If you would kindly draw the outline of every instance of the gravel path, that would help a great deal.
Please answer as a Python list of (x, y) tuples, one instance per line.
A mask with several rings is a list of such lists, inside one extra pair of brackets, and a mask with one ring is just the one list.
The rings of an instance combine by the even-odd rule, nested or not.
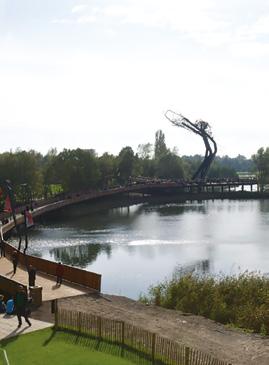
[(109, 295), (82, 295), (71, 298), (61, 299), (60, 304), (61, 307), (87, 312), (109, 318), (125, 321), (137, 326), (159, 334), (191, 347), (195, 348), (234, 365), (269, 365), (269, 337), (263, 337), (259, 335), (243, 333), (232, 329), (226, 328), (225, 326), (203, 317), (186, 314), (178, 311), (170, 310), (154, 306), (148, 306), (125, 297)]

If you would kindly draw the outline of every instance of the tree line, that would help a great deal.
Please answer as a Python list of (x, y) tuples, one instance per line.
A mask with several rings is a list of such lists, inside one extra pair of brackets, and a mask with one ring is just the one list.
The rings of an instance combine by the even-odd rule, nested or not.
[[(58, 153), (56, 149), (51, 149), (45, 155), (33, 150), (27, 151), (19, 150), (0, 153), (0, 180), (9, 179), (15, 188), (16, 192), (20, 194), (22, 184), (27, 184), (31, 187), (34, 197), (45, 197), (60, 191), (68, 192), (95, 189), (105, 189), (113, 186), (126, 184), (130, 176), (141, 176), (153, 178), (172, 179), (190, 179), (204, 157), (199, 155), (189, 156), (180, 156), (176, 148), (171, 149), (167, 147), (164, 133), (159, 129), (155, 134), (155, 143), (140, 144), (135, 152), (130, 146), (123, 147), (117, 156), (106, 152), (99, 156), (94, 149), (65, 149)], [(209, 172), (209, 178), (235, 178), (239, 172), (257, 172), (259, 178), (264, 182), (269, 178), (269, 148), (261, 149), (250, 160), (240, 154), (234, 158), (217, 156), (212, 165)]]

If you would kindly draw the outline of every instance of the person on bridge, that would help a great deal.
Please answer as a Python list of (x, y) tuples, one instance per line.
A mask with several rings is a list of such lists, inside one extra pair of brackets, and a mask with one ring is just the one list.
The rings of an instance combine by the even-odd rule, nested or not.
[(30, 310), (28, 304), (29, 303), (27, 294), (23, 286), (19, 286), (19, 288), (15, 295), (14, 303), (15, 307), (15, 312), (17, 316), (18, 320), (18, 327), (21, 327), (22, 323), (22, 318), (23, 316), (25, 320), (29, 326), (31, 326), (31, 322), (30, 322), (28, 317), (30, 314)]
[(62, 266), (61, 262), (58, 262), (56, 269), (56, 275), (57, 279), (56, 281), (57, 285), (61, 285), (62, 283), (62, 278), (64, 270), (63, 265)]
[(13, 275), (15, 275), (18, 263), (18, 255), (17, 251), (14, 251), (12, 255), (13, 271)]
[(28, 268), (28, 275), (29, 283), (29, 287), (33, 287), (35, 286), (36, 274), (36, 270), (31, 264)]
[(5, 257), (5, 243), (0, 237), (0, 257)]
[(4, 302), (4, 296), (2, 295), (0, 295), (0, 313), (5, 313), (6, 311), (6, 306)]

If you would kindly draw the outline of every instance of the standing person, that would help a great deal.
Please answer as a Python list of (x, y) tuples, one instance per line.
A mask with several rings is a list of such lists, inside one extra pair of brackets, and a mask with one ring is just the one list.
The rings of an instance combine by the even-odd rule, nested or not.
[(1, 257), (5, 257), (5, 243), (0, 237), (0, 255)]
[(17, 251), (13, 251), (12, 257), (13, 269), (13, 274), (15, 275), (18, 263), (18, 255)]
[(6, 311), (6, 306), (4, 302), (4, 296), (2, 295), (0, 295), (0, 313), (5, 313)]
[(62, 284), (62, 278), (64, 270), (63, 265), (62, 266), (61, 262), (58, 262), (56, 269), (56, 274), (57, 278), (56, 283), (60, 285)]
[(31, 264), (28, 269), (28, 275), (29, 283), (29, 287), (32, 286), (32, 287), (35, 286), (36, 274), (36, 270)]
[(14, 303), (15, 307), (15, 312), (17, 316), (18, 320), (18, 327), (21, 327), (22, 323), (22, 318), (23, 316), (25, 320), (29, 326), (31, 326), (31, 322), (30, 322), (28, 317), (30, 313), (30, 311), (28, 307), (28, 299), (27, 294), (24, 289), (23, 286), (20, 286), (16, 294), (15, 295)]

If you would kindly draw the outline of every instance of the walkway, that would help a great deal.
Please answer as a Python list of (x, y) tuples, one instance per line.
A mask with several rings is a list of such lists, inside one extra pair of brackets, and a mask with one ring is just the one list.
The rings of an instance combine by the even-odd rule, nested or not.
[(24, 319), (22, 320), (23, 322), (22, 326), (18, 329), (18, 321), (16, 316), (12, 315), (12, 316), (4, 314), (0, 314), (0, 341), (5, 338), (11, 337), (30, 332), (42, 329), (45, 328), (50, 327), (54, 324), (30, 318), (32, 325), (30, 328), (24, 321)]
[[(42, 297), (43, 301), (51, 300), (66, 297), (79, 295), (87, 293), (91, 291), (90, 289), (82, 286), (64, 281), (61, 286), (57, 286), (55, 282), (55, 278), (51, 276), (41, 273), (37, 273), (36, 281), (36, 285), (43, 287), (42, 293)], [(8, 259), (4, 258), (0, 258), (0, 274), (16, 281), (20, 282), (21, 284), (28, 285), (28, 274), (26, 270), (18, 266), (15, 276), (13, 273), (13, 268), (12, 264)]]

